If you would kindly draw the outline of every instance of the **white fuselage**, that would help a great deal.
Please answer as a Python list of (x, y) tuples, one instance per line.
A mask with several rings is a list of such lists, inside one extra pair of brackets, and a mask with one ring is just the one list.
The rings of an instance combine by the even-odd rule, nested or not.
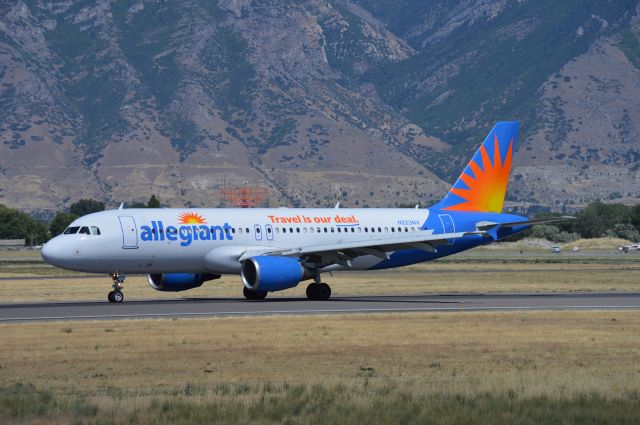
[[(42, 255), (52, 264), (74, 270), (99, 273), (153, 273), (204, 272), (221, 274), (240, 273), (238, 258), (240, 253), (294, 250), (306, 246), (350, 245), (359, 242), (391, 241), (412, 236), (429, 235), (435, 231), (424, 227), (430, 212), (426, 209), (304, 209), (275, 208), (271, 209), (125, 209), (104, 211), (82, 217), (73, 222), (69, 228), (88, 228), (90, 232), (63, 234), (47, 243)], [(347, 269), (355, 270), (371, 268), (382, 260), (378, 255), (359, 256)], [(324, 270), (338, 270), (345, 268), (339, 264), (333, 264)]]

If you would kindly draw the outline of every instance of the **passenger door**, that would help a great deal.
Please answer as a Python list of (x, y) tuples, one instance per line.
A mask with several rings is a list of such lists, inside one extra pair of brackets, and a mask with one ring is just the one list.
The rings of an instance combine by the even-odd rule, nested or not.
[(118, 216), (119, 220), (123, 238), (123, 242), (122, 247), (125, 249), (133, 249), (138, 248), (138, 241), (137, 230), (134, 218), (131, 216)]

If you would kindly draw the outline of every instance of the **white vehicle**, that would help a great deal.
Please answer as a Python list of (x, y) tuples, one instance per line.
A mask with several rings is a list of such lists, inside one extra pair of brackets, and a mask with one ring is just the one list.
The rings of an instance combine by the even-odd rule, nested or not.
[(561, 252), (561, 248), (557, 245), (553, 245), (551, 251), (552, 249), (552, 253), (559, 253)]
[(622, 252), (627, 253), (630, 251), (640, 251), (640, 243), (636, 243), (634, 244), (625, 246), (621, 246), (617, 249)]
[(432, 260), (496, 241), (527, 229), (533, 224), (564, 220), (565, 218), (529, 220), (525, 217), (501, 213), (518, 130), (518, 122), (499, 122), (493, 129), (443, 200), (428, 209), (290, 209), (286, 208), (254, 209), (120, 209), (90, 214), (77, 219), (60, 235), (49, 241), (42, 249), (42, 257), (51, 264), (71, 270), (110, 274), (114, 287), (108, 296), (109, 302), (122, 302), (124, 296), (122, 291), (125, 274), (147, 274), (150, 287), (160, 291), (181, 291), (199, 287), (206, 281), (217, 279), (224, 274), (239, 274), (244, 285), (243, 292), (246, 299), (263, 299), (268, 293), (295, 287), (303, 280), (312, 280), (306, 292), (309, 299), (329, 299), (331, 292), (329, 285), (321, 281), (321, 273), (337, 271), (387, 269)]

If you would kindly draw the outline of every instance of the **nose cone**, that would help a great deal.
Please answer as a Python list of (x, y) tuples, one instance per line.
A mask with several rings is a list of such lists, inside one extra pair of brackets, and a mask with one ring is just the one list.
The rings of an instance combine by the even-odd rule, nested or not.
[(45, 262), (55, 266), (62, 266), (64, 261), (64, 253), (62, 248), (60, 242), (57, 237), (51, 240), (44, 245), (41, 251), (41, 255)]

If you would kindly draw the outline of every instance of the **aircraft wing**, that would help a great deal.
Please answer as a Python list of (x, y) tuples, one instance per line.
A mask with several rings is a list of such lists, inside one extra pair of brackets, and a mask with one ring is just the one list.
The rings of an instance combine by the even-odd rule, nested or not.
[(440, 234), (400, 235), (391, 238), (387, 233), (384, 237), (357, 242), (351, 241), (321, 245), (315, 245), (284, 249), (249, 249), (241, 254), (237, 261), (244, 261), (251, 257), (264, 255), (275, 256), (289, 256), (303, 258), (307, 261), (324, 266), (331, 264), (338, 264), (350, 266), (350, 260), (362, 255), (372, 255), (384, 259), (390, 258), (388, 253), (403, 249), (418, 249), (428, 252), (437, 252), (437, 247), (449, 244), (451, 239), (460, 238), (465, 236), (476, 235), (496, 239), (494, 233), (500, 227), (504, 228), (562, 221), (574, 218), (566, 216), (552, 218), (528, 220), (519, 222), (499, 223), (488, 223), (477, 226), (478, 231), (468, 232), (460, 232)]
[(349, 260), (362, 255), (372, 255), (384, 259), (390, 258), (388, 253), (402, 249), (419, 249), (428, 252), (437, 252), (437, 246), (450, 244), (448, 240), (478, 233), (457, 232), (442, 234), (426, 234), (406, 236), (386, 237), (357, 242), (349, 241), (341, 243), (308, 246), (282, 250), (248, 250), (241, 255), (238, 261), (242, 261), (257, 255), (291, 256), (304, 257), (309, 261), (325, 265), (335, 263), (348, 265)]

